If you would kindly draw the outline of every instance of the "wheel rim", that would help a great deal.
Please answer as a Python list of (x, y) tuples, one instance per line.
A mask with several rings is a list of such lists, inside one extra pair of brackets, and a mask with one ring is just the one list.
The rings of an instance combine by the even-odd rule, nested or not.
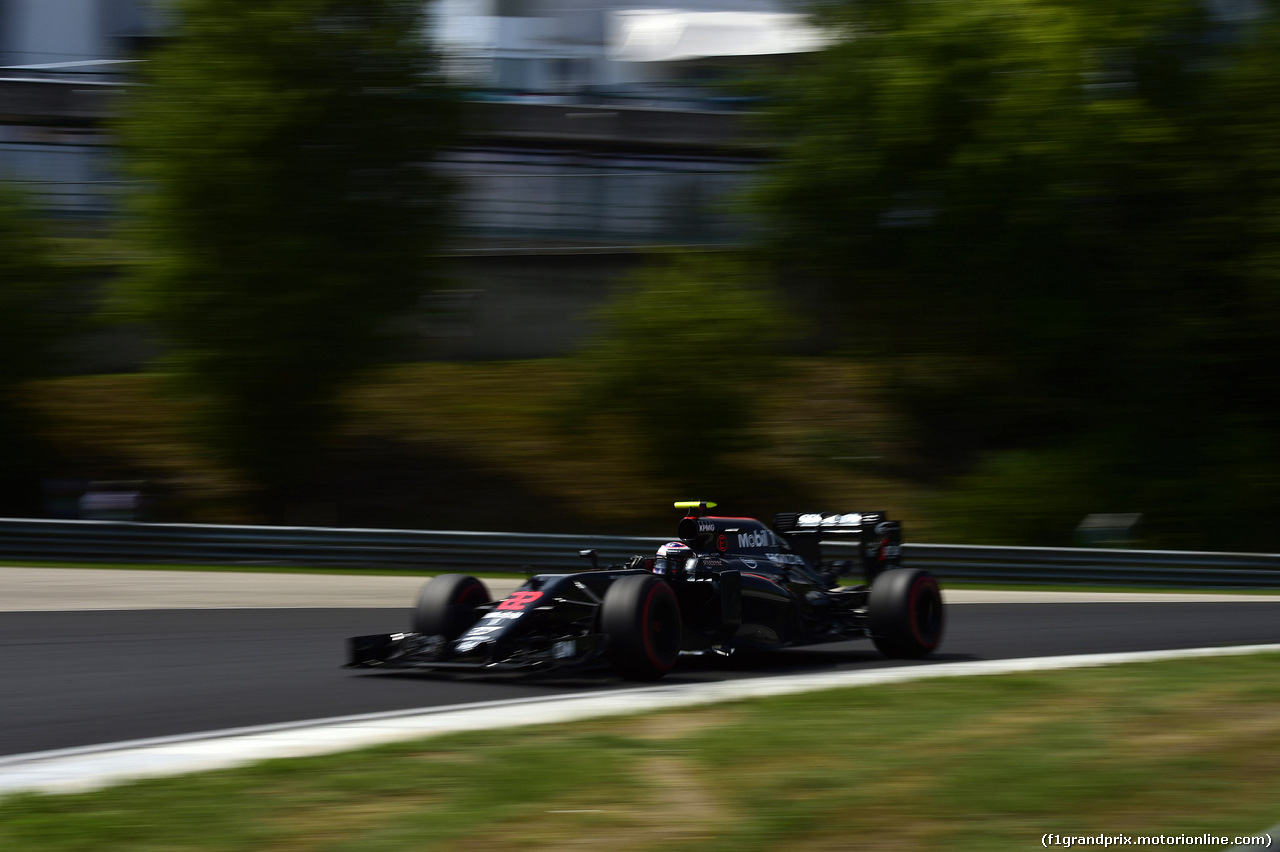
[(930, 577), (919, 577), (913, 586), (910, 598), (911, 604), (909, 612), (911, 629), (918, 643), (925, 648), (932, 649), (938, 642), (943, 612), (940, 593), (935, 582)]
[(680, 638), (678, 610), (663, 587), (655, 585), (646, 597), (642, 620), (644, 627), (644, 640), (646, 654), (651, 664), (660, 669), (670, 668), (678, 655)]
[(452, 602), (451, 606), (460, 608), (474, 606), (485, 602), (486, 595), (481, 585), (478, 583), (474, 584), (469, 584), (459, 591)]

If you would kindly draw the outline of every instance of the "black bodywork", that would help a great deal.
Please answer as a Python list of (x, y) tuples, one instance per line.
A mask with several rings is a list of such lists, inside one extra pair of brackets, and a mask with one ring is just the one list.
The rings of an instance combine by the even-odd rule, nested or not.
[[(768, 649), (867, 638), (891, 656), (920, 656), (934, 650), (942, 634), (943, 610), (936, 582), (925, 572), (901, 568), (901, 525), (879, 512), (842, 514), (790, 513), (777, 515), (770, 527), (755, 519), (705, 515), (705, 504), (695, 504), (678, 525), (677, 538), (689, 548), (678, 558), (639, 554), (624, 564), (578, 572), (538, 574), (503, 600), (492, 600), (476, 579), (453, 574), (433, 579), (424, 590), (412, 632), (355, 637), (349, 641), (348, 666), (493, 672), (579, 668), (610, 664), (626, 676), (658, 678), (673, 666), (677, 654), (726, 655), (738, 649)], [(856, 561), (823, 561), (820, 541), (848, 537), (859, 543)], [(863, 584), (838, 586), (839, 577), (860, 572)]]

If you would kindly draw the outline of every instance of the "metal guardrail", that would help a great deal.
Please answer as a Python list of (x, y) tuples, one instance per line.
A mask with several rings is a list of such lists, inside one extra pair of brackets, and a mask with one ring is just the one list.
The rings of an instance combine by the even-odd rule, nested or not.
[(1107, 549), (1103, 548), (1040, 548), (916, 544), (905, 546), (904, 557), (907, 564), (926, 568), (942, 579), (1012, 583), (1123, 585), (1175, 588), (1231, 588), (1280, 589), (1280, 555), (1266, 554)]
[(602, 562), (617, 561), (635, 553), (656, 549), (662, 539), (504, 533), (291, 527), (160, 524), (106, 521), (61, 521), (0, 519), (0, 558), (57, 561), (98, 561), (170, 564), (275, 565), (402, 568), (429, 571), (518, 572), (526, 567), (541, 571), (582, 568), (578, 550), (597, 548)]
[[(666, 538), (471, 532), (135, 523), (131, 522), (0, 519), (0, 559), (39, 561), (402, 568), (426, 571), (501, 572), (579, 570), (585, 567), (577, 551), (595, 548), (602, 564), (616, 563), (636, 553), (652, 553)], [(1120, 585), (1180, 588), (1233, 588), (1280, 589), (1280, 555), (1068, 548), (1041, 548), (907, 544), (903, 561), (931, 571), (943, 581)], [(856, 544), (833, 541), (824, 546), (824, 553), (835, 558), (856, 557)]]

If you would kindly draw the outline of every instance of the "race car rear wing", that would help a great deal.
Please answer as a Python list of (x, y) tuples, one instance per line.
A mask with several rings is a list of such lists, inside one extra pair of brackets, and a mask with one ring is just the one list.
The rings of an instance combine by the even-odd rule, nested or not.
[(858, 540), (863, 572), (869, 584), (882, 571), (901, 566), (902, 522), (889, 520), (885, 511), (855, 513), (779, 513), (774, 516), (772, 526), (774, 531), (787, 541), (792, 550), (814, 565), (822, 563), (820, 541), (852, 537)]

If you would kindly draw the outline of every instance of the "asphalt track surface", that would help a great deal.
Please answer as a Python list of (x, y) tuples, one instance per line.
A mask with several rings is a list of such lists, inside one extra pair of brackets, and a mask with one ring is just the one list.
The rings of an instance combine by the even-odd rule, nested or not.
[[(161, 609), (0, 612), (0, 756), (144, 738), (347, 715), (606, 689), (625, 685), (614, 678), (482, 680), (341, 669), (346, 636), (402, 630), (408, 623), (408, 608), (329, 607), (184, 609)], [(947, 635), (941, 652), (925, 662), (885, 661), (867, 641), (782, 652), (762, 659), (709, 666), (697, 660), (683, 661), (665, 682), (681, 683), (815, 671), (852, 670), (946, 662), (1280, 642), (1280, 599), (1245, 601), (1166, 601), (1035, 603), (970, 603), (949, 606)]]

